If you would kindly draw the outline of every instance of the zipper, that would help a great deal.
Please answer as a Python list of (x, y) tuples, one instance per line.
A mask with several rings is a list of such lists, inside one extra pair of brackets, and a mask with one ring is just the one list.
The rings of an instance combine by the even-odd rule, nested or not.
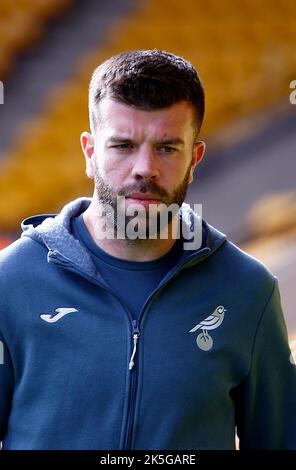
[(140, 332), (138, 324), (138, 320), (133, 320), (132, 323), (133, 352), (132, 353), (129, 364), (129, 369), (131, 372), (131, 382), (129, 399), (128, 414), (126, 430), (126, 434), (124, 444), (124, 449), (130, 450), (131, 445), (132, 436), (133, 430), (134, 420), (135, 398), (137, 389), (138, 377), (138, 369), (135, 365), (136, 356), (138, 340), (140, 335)]
[(140, 332), (138, 326), (137, 320), (133, 320), (132, 322), (133, 326), (132, 334), (133, 340), (133, 350), (132, 355), (130, 359), (129, 366), (129, 370), (132, 370), (135, 364), (135, 358), (137, 350), (137, 345), (140, 334)]

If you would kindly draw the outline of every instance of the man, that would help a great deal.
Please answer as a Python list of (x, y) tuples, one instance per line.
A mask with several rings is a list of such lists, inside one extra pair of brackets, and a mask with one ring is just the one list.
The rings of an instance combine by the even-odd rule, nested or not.
[(80, 198), (66, 205), (58, 216), (35, 216), (24, 221), (22, 237), (1, 253), (0, 331), (4, 352), (3, 363), (0, 367), (0, 435), (4, 449), (234, 449), (236, 427), (242, 449), (296, 449), (296, 370), (290, 359), (286, 328), (281, 309), (277, 279), (259, 262), (242, 251), (183, 202), (196, 165), (202, 160), (206, 144), (197, 139), (204, 113), (204, 91), (196, 71), (186, 60), (161, 50), (126, 52), (110, 58), (96, 69), (91, 80), (89, 98), (91, 133), (83, 132), (81, 138), (88, 177), (95, 179), (93, 198)]

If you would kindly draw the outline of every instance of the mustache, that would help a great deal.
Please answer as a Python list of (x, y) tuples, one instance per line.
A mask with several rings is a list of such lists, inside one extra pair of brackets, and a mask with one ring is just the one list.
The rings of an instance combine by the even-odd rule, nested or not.
[(129, 194), (140, 192), (144, 194), (148, 192), (152, 194), (161, 198), (165, 198), (169, 195), (168, 194), (166, 190), (155, 183), (153, 182), (146, 182), (142, 181), (137, 185), (131, 185), (121, 189), (118, 193), (119, 196), (129, 196)]

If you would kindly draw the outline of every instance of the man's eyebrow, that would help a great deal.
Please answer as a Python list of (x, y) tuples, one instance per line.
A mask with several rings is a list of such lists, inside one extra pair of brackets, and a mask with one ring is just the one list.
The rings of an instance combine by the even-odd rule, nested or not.
[(112, 136), (107, 139), (107, 143), (124, 143), (131, 143), (132, 141), (131, 139), (123, 136)]
[[(121, 143), (133, 143), (133, 140), (127, 137), (123, 136), (118, 136), (114, 135), (116, 136), (111, 136), (106, 140), (107, 144), (114, 143), (114, 144)], [(184, 141), (180, 138), (169, 138), (165, 139), (161, 139), (157, 141), (157, 144), (168, 145), (184, 145)]]
[(164, 145), (184, 145), (184, 141), (182, 139), (178, 138), (173, 138), (171, 139), (162, 139), (157, 142)]

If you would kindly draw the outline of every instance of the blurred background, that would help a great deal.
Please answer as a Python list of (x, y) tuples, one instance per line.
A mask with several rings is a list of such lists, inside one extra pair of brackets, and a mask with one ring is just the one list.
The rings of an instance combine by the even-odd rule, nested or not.
[(278, 276), (291, 345), (296, 346), (295, 288), (296, 284), (296, 107), (290, 100), (292, 80), (296, 80), (296, 12), (294, 0), (205, 0), (27, 0), (0, 0), (0, 79), (4, 86), (4, 103), (0, 104), (0, 249), (19, 237), (21, 220), (32, 214), (58, 212), (65, 203), (78, 196), (92, 194), (92, 182), (86, 178), (79, 138), (81, 131), (89, 129), (87, 103), (88, 82), (93, 69), (109, 56), (124, 50), (143, 48), (160, 48), (183, 56), (191, 61), (200, 73), (205, 86), (207, 100), (205, 121), (200, 137), (207, 142), (206, 156), (195, 172), (195, 180), (190, 188), (187, 200), (190, 204), (203, 203), (203, 217), (241, 247), (265, 263)]

